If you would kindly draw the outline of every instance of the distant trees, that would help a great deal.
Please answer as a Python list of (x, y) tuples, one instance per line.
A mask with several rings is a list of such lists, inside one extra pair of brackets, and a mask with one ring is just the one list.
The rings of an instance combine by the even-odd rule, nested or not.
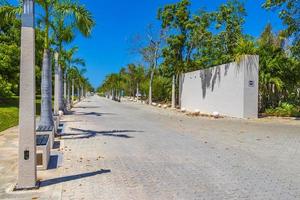
[[(145, 62), (144, 68), (146, 69), (139, 85), (143, 98), (151, 102), (152, 98), (157, 101), (172, 101), (172, 105), (180, 104), (178, 97), (179, 93), (178, 82), (180, 74), (187, 72), (210, 67), (234, 61), (239, 61), (244, 54), (258, 54), (260, 57), (260, 72), (259, 101), (260, 112), (269, 111), (284, 104), (286, 109), (288, 104), (299, 110), (300, 102), (300, 74), (299, 33), (300, 21), (299, 16), (300, 8), (298, 0), (279, 1), (267, 0), (263, 6), (265, 9), (275, 9), (280, 11), (279, 17), (282, 19), (287, 28), (277, 33), (273, 33), (271, 25), (267, 26), (258, 39), (244, 33), (243, 26), (245, 21), (246, 11), (242, 3), (236, 0), (230, 0), (220, 6), (214, 11), (207, 11), (203, 9), (196, 13), (191, 13), (190, 8), (191, 2), (188, 0), (182, 0), (177, 3), (166, 5), (158, 11), (158, 19), (161, 23), (161, 29), (165, 31), (164, 38), (164, 42), (158, 45), (150, 40), (144, 46), (141, 52), (141, 56)], [(120, 90), (124, 91), (124, 95), (135, 96), (134, 89), (137, 83), (135, 77), (138, 73), (132, 69), (132, 63), (120, 74), (122, 82)], [(106, 79), (103, 84), (99, 89), (100, 92), (105, 92), (110, 86), (110, 80)], [(153, 95), (150, 87), (153, 83)], [(160, 54), (155, 57), (155, 50)], [(157, 67), (153, 68), (155, 60)], [(153, 79), (153, 73), (157, 74)]]
[[(52, 112), (51, 100), (53, 83), (51, 79), (53, 78), (51, 69), (54, 64), (54, 52), (58, 52), (58, 66), (61, 70), (60, 78), (62, 83), (63, 75), (66, 81), (69, 70), (68, 69), (75, 66), (80, 66), (85, 61), (70, 56), (70, 51), (75, 51), (65, 45), (71, 43), (78, 32), (87, 37), (91, 34), (91, 31), (95, 23), (89, 11), (82, 5), (76, 1), (62, 0), (57, 1), (43, 0), (36, 0), (40, 7), (36, 27), (36, 88), (37, 94), (41, 94), (41, 88), (43, 88), (42, 103), (43, 106), (42, 113), (48, 113), (44, 124), (51, 124)], [(0, 89), (0, 98), (4, 98), (19, 94), (19, 76), (20, 54), (20, 37), (21, 23), (20, 14), (23, 8), (11, 5), (6, 1), (0, 1)], [(91, 86), (81, 73), (81, 86), (91, 90)], [(61, 92), (67, 85), (60, 84)], [(41, 80), (43, 80), (43, 87), (41, 87)], [(60, 94), (60, 100), (62, 101), (62, 94)], [(44, 119), (44, 114), (42, 114), (41, 119)], [(48, 105), (44, 105), (45, 101)]]

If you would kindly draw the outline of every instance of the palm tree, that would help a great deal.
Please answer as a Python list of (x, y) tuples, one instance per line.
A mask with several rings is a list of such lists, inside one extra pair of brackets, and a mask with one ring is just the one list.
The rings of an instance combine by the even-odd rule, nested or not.
[(63, 59), (63, 52), (65, 51), (63, 47), (64, 45), (69, 43), (73, 41), (74, 37), (74, 33), (73, 28), (71, 25), (66, 25), (63, 18), (61, 15), (57, 15), (54, 19), (53, 28), (54, 32), (52, 37), (53, 37), (54, 44), (56, 45), (56, 51), (58, 56), (56, 57), (55, 74), (58, 78), (56, 80), (55, 84), (59, 85), (54, 88), (59, 90), (55, 92), (59, 95), (54, 100), (59, 102), (55, 102), (55, 105), (58, 104), (58, 110), (65, 110), (65, 104), (64, 97), (66, 100), (66, 78), (65, 76), (64, 79), (64, 85), (63, 82), (63, 74), (66, 76), (66, 73), (64, 73), (66, 69), (66, 64)]
[(130, 87), (129, 91), (130, 89), (130, 94), (133, 98), (135, 95), (135, 91), (136, 75), (136, 68), (135, 64), (130, 64), (127, 66), (128, 72), (128, 73), (130, 80), (129, 87)]
[(13, 20), (14, 19), (22, 13), (22, 7), (21, 5), (16, 7), (9, 4), (8, 1), (4, 0), (0, 0), (0, 26), (4, 24), (11, 23)]
[(140, 86), (141, 82), (145, 79), (145, 71), (144, 67), (140, 65), (140, 67), (139, 65), (136, 69), (135, 77), (137, 90), (136, 88), (136, 96), (139, 97), (140, 95)]
[(67, 105), (71, 105), (70, 102), (70, 86), (72, 82), (74, 87), (74, 77), (76, 77), (74, 71), (76, 69), (78, 69), (78, 66), (83, 67), (85, 67), (85, 61), (81, 58), (76, 58), (75, 55), (77, 53), (78, 49), (78, 47), (73, 47), (66, 51), (62, 51), (61, 57), (62, 61), (62, 66), (64, 66), (64, 73), (65, 81), (66, 83), (64, 84), (67, 89), (66, 94), (67, 92), (66, 97)]
[(42, 83), (41, 90), (42, 96), (41, 109), (41, 113), (40, 126), (44, 126), (46, 127), (53, 126), (52, 109), (52, 105), (51, 98), (52, 100), (51, 83), (51, 59), (50, 50), (51, 44), (49, 34), (50, 36), (51, 31), (55, 31), (52, 28), (53, 20), (55, 16), (60, 15), (64, 19), (68, 19), (67, 21), (75, 28), (79, 30), (84, 36), (88, 36), (91, 34), (91, 30), (94, 25), (94, 22), (90, 13), (85, 7), (77, 3), (70, 0), (36, 0), (43, 10), (44, 14), (41, 18), (40, 21), (45, 31), (44, 44), (43, 64), (42, 69)]
[(68, 68), (68, 81), (71, 82), (72, 86), (71, 100), (71, 104), (75, 103), (74, 102), (75, 90), (74, 92), (76, 86), (77, 89), (77, 97), (80, 98), (80, 91), (81, 87), (83, 84), (83, 74), (87, 71), (84, 69), (80, 69), (76, 66), (71, 66), (73, 67)]

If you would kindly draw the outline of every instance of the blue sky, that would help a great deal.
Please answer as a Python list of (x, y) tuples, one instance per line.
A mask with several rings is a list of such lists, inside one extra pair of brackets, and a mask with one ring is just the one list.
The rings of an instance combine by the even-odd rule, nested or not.
[[(94, 87), (98, 87), (102, 82), (106, 75), (113, 72), (118, 72), (120, 68), (130, 63), (138, 61), (138, 57), (130, 52), (131, 42), (134, 35), (142, 35), (146, 31), (149, 24), (153, 24), (159, 27), (159, 23), (156, 19), (158, 8), (162, 7), (166, 4), (178, 2), (180, 0), (93, 0), (80, 0), (92, 13), (96, 21), (96, 25), (90, 38), (84, 38), (78, 35), (73, 44), (79, 47), (79, 51), (77, 56), (84, 58), (87, 64), (87, 71), (86, 75)], [(275, 31), (281, 30), (282, 25), (275, 11), (267, 11), (261, 8), (264, 0), (241, 0), (245, 5), (247, 13), (246, 22), (244, 26), (244, 32), (255, 37), (259, 36), (267, 23), (271, 23)], [(209, 10), (215, 10), (221, 4), (226, 2), (226, 0), (191, 0), (192, 4), (191, 8), (193, 13), (202, 8)]]
[[(85, 39), (79, 36), (74, 43), (80, 47), (80, 51), (78, 55), (86, 59), (88, 72), (86, 74), (94, 87), (98, 87), (101, 83), (107, 74), (117, 71), (122, 67), (129, 63), (137, 61), (137, 56), (130, 54), (131, 38), (137, 34), (143, 34), (147, 28), (148, 24), (156, 24), (160, 23), (156, 19), (157, 10), (164, 5), (170, 3), (178, 2), (178, 0), (111, 0), (107, 1), (101, 0), (94, 1), (86, 0), (80, 0), (93, 14), (97, 24), (90, 39)], [(256, 37), (260, 35), (266, 24), (270, 21), (276, 31), (282, 28), (281, 22), (278, 18), (276, 12), (268, 11), (268, 12), (261, 8), (263, 0), (246, 0), (245, 3), (247, 14), (246, 22), (244, 28), (244, 32)], [(209, 10), (215, 10), (218, 6), (227, 0), (192, 0), (192, 11), (195, 12), (203, 7)]]

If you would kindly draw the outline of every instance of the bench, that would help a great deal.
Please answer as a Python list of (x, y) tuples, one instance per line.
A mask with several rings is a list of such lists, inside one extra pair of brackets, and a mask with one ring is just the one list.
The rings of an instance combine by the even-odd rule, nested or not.
[(54, 127), (52, 126), (47, 126), (49, 127), (43, 126), (38, 126), (38, 128), (36, 130), (36, 134), (39, 135), (49, 135), (49, 144), (51, 149), (53, 148), (54, 142)]
[(47, 170), (50, 157), (50, 146), (49, 135), (47, 134), (43, 134), (45, 135), (37, 135), (36, 138), (36, 147), (37, 147), (36, 151), (37, 169), (40, 170)]

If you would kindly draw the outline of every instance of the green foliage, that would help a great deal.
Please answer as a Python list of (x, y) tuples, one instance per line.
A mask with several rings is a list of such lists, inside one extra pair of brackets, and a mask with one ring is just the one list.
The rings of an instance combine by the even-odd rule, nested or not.
[(284, 101), (296, 103), (294, 99), (299, 99), (299, 94), (298, 90), (300, 85), (300, 79), (299, 81), (300, 73), (300, 61), (294, 58), (289, 56), (285, 49), (283, 47), (283, 40), (280, 34), (273, 34), (271, 25), (268, 25), (257, 42), (258, 46), (256, 51), (260, 58), (260, 72), (259, 76), (260, 80), (260, 110), (263, 111), (269, 107), (275, 107), (279, 106), (279, 103)]
[(5, 81), (0, 75), (0, 97), (9, 97), (13, 95), (12, 91), (11, 93), (12, 89), (12, 84), (7, 82), (8, 81)]
[(286, 37), (290, 37), (292, 40), (294, 45), (291, 48), (293, 54), (300, 59), (300, 8), (300, 4), (299, 0), (266, 0), (264, 7), (267, 9), (272, 9), (278, 11), (279, 11), (279, 16), (287, 27), (284, 31), (284, 33)]
[[(39, 18), (37, 21), (35, 32), (36, 39), (35, 46), (36, 60), (35, 58), (36, 68), (36, 93), (40, 95), (41, 69), (43, 57), (43, 51), (44, 47), (48, 48), (55, 47), (63, 54), (65, 44), (71, 42), (75, 35), (75, 30), (77, 30), (85, 36), (89, 36), (95, 23), (89, 11), (82, 5), (77, 2), (68, 0), (55, 1), (45, 0), (46, 1), (37, 0), (36, 2), (40, 5), (42, 9), (37, 9)], [(0, 35), (0, 98), (2, 98), (0, 102), (0, 131), (17, 124), (18, 105), (9, 106), (12, 102), (16, 103), (15, 98), (3, 100), (3, 97), (10, 97), (13, 95), (18, 95), (19, 91), (20, 51), (21, 22), (20, 15), (22, 12), (22, 6), (12, 6), (5, 0), (0, 2)], [(76, 67), (79, 65), (84, 65), (84, 61), (82, 59), (74, 58), (73, 55), (68, 55), (60, 58), (60, 64), (64, 67)], [(84, 78), (81, 70), (79, 70), (81, 74), (76, 83), (84, 85), (87, 89), (92, 90), (91, 86), (87, 79)], [(37, 113), (39, 113), (40, 105), (37, 105)], [(50, 34), (52, 38), (49, 37)]]
[(153, 85), (153, 99), (154, 101), (163, 102), (168, 102), (170, 101), (171, 93), (171, 86), (172, 84), (171, 79), (170, 79), (166, 77), (161, 76), (157, 76), (154, 78)]
[(292, 116), (293, 117), (300, 117), (300, 108), (295, 106), (295, 105), (287, 103), (281, 103), (279, 107), (274, 108), (270, 108), (266, 110), (266, 114), (273, 116), (288, 117)]
[[(267, 0), (264, 7), (280, 10), (280, 16), (285, 24), (287, 25), (287, 29), (274, 34), (271, 25), (267, 25), (261, 36), (257, 39), (243, 33), (243, 27), (245, 20), (246, 12), (243, 4), (236, 0), (230, 0), (220, 6), (214, 11), (209, 11), (201, 10), (195, 14), (191, 13), (189, 6), (191, 4), (189, 0), (181, 0), (180, 2), (166, 5), (158, 11), (158, 19), (160, 20), (162, 29), (166, 30), (166, 35), (164, 35), (166, 42), (158, 51), (163, 55), (158, 64), (159, 68), (155, 72), (155, 77), (153, 83), (153, 99), (159, 101), (170, 100), (171, 92), (171, 79), (172, 75), (206, 68), (234, 61), (240, 62), (245, 55), (259, 55), (260, 62), (259, 75), (259, 108), (262, 113), (267, 109), (280, 107), (281, 109), (288, 110), (287, 106), (281, 104), (281, 102), (287, 102), (292, 105), (300, 105), (300, 68), (299, 17), (299, 2), (296, 0)], [(128, 95), (134, 96), (137, 72), (135, 70), (134, 65), (130, 65), (122, 74), (121, 88)], [(153, 48), (151, 45), (141, 51), (143, 59), (151, 66), (153, 65), (152, 58), (148, 56), (153, 54)], [(140, 90), (148, 94), (150, 70), (144, 73), (144, 78), (140, 83)], [(111, 85), (106, 78), (105, 85)], [(292, 39), (293, 43), (287, 42)], [(288, 111), (286, 115), (292, 113)], [(101, 88), (105, 91), (104, 87)]]
[(163, 63), (166, 66), (170, 67), (172, 74), (178, 74), (184, 71), (185, 65), (185, 61), (189, 61), (191, 54), (189, 53), (191, 50), (191, 46), (188, 40), (191, 30), (193, 26), (193, 22), (191, 21), (189, 8), (190, 4), (190, 0), (183, 0), (177, 3), (166, 5), (163, 9), (159, 9), (158, 14), (158, 19), (161, 20), (163, 29), (167, 29), (169, 32), (168, 36), (166, 39), (167, 46), (163, 48), (162, 53), (164, 58)]
[[(20, 21), (17, 17), (14, 12), (16, 8), (11, 6), (4, 6), (0, 8), (0, 19), (3, 15), (3, 20), (1, 20), (0, 27), (0, 86), (1, 84), (0, 91), (0, 96), (10, 96), (18, 93), (19, 70), (20, 48), (19, 49), (20, 41), (20, 25), (21, 25)], [(14, 13), (11, 15), (8, 13)]]
[[(0, 25), (0, 75), (2, 78), (2, 82), (4, 79), (6, 83), (6, 89), (10, 87), (10, 93), (5, 93), (10, 94), (18, 95), (19, 91), (19, 75), (20, 67), (19, 69), (20, 61), (20, 48), (21, 22), (19, 16), (20, 8), (8, 5), (0, 6), (0, 19), (2, 15), (4, 20), (1, 20)], [(36, 84), (37, 91), (39, 94), (40, 84), (40, 67), (42, 63), (42, 50), (44, 39), (43, 41), (44, 32), (39, 29), (36, 29)]]

